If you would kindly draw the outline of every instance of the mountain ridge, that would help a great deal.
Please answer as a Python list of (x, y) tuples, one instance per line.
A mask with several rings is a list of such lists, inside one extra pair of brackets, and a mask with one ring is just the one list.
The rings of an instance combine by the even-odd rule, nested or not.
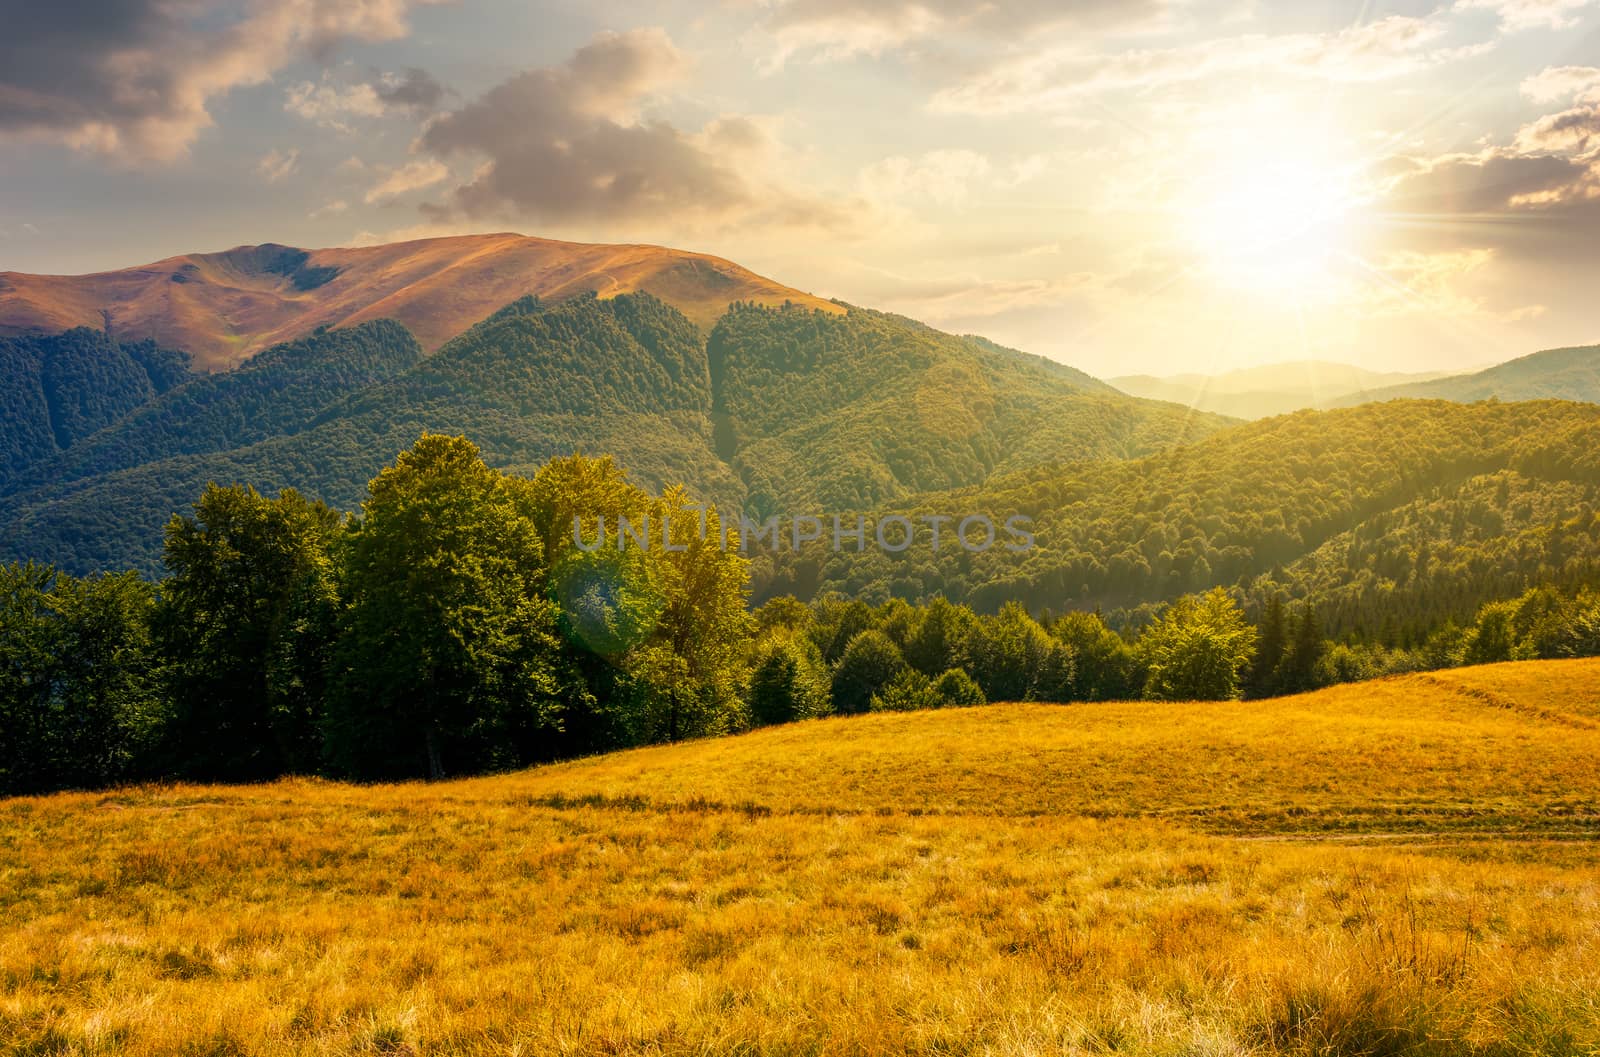
[(634, 291), (648, 292), (679, 310), (706, 333), (735, 300), (774, 305), (790, 302), (829, 312), (843, 312), (842, 306), (784, 285), (720, 257), (654, 245), (574, 243), (504, 232), (414, 240), (373, 246), (303, 249), (268, 242), (211, 253), (188, 253), (124, 269), (78, 275), (43, 275), (0, 271), (0, 337), (63, 332), (80, 326), (101, 330), (120, 341), (150, 340), (190, 353), (199, 369), (214, 371), (239, 365), (266, 348), (305, 336), (319, 327), (344, 327), (388, 317), (405, 325), (429, 353), (503, 306), (529, 293), (553, 302), (590, 291), (603, 298)]
[(1444, 399), (1460, 402), (1472, 402), (1489, 399), (1516, 401), (1539, 399), (1560, 399), (1593, 403), (1600, 402), (1600, 344), (1542, 350), (1469, 374), (1381, 389), (1365, 394), (1364, 401), (1399, 399)]

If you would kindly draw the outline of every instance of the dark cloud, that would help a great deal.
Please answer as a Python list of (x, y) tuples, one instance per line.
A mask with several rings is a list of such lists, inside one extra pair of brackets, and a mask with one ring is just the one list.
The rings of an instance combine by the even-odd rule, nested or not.
[(1522, 154), (1505, 151), (1491, 151), (1481, 154), (1448, 156), (1417, 167), (1401, 178), (1388, 198), (1388, 210), (1403, 215), (1431, 216), (1486, 217), (1530, 211), (1539, 201), (1557, 201), (1588, 177), (1590, 165), (1577, 159), (1550, 154)]
[(408, 9), (420, 0), (225, 0), (68, 0), (46, 3), (0, 0), (0, 137), (40, 139), (127, 157), (171, 158), (181, 154), (210, 120), (208, 102), (236, 86), (259, 83), (300, 54), (323, 55), (346, 39), (385, 40), (405, 35)]
[(663, 31), (646, 29), (601, 35), (561, 66), (527, 71), (496, 86), (464, 106), (433, 121), (420, 136), (420, 148), (439, 157), (468, 156), (486, 159), (469, 182), (455, 189), (447, 204), (425, 207), (432, 216), (525, 217), (542, 221), (716, 218), (759, 211), (786, 224), (826, 212), (825, 208), (758, 186), (745, 163), (766, 143), (760, 127), (744, 118), (721, 118), (699, 133), (687, 133), (666, 122), (642, 117), (639, 111), (650, 99), (685, 75), (688, 62)]
[(399, 73), (374, 73), (370, 82), (381, 101), (388, 106), (423, 113), (435, 110), (448, 94), (448, 89), (425, 70), (415, 67), (410, 67)]

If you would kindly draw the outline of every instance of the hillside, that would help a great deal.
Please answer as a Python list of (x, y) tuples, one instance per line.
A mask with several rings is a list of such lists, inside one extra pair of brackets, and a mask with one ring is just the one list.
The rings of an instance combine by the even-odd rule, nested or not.
[(329, 331), (263, 353), (241, 369), (192, 381), (61, 455), (52, 450), (0, 495), (0, 555), (50, 561), (77, 572), (128, 565), (152, 571), (159, 565), (160, 530), (172, 513), (187, 507), (208, 481), (251, 483), (268, 492), (291, 486), (345, 509), (354, 508), (371, 476), (425, 431), (468, 434), (496, 467), (526, 470), (574, 450), (615, 456), (637, 482), (656, 491), (678, 483), (729, 508), (763, 511), (781, 502), (801, 513), (827, 513), (985, 481), (997, 473), (1061, 458), (1127, 458), (1206, 435), (1227, 421), (1083, 385), (1077, 373), (1045, 360), (947, 335), (898, 318), (853, 308), (844, 314), (741, 305), (714, 328), (708, 344), (690, 319), (647, 293), (601, 298), (586, 294), (553, 303), (523, 297), (421, 359), (410, 333), (391, 321)]
[(1398, 399), (1442, 399), (1465, 402), (1493, 399), (1512, 401), (1547, 399), (1600, 402), (1600, 345), (1541, 351), (1475, 373), (1377, 389), (1338, 401), (1345, 406), (1358, 402)]
[(793, 555), (757, 567), (757, 597), (788, 593), (810, 596), (830, 589), (865, 598), (948, 596), (988, 610), (1014, 599), (1036, 611), (1102, 607), (1135, 619), (1148, 605), (1215, 585), (1243, 585), (1257, 601), (1274, 591), (1298, 599), (1310, 594), (1335, 617), (1332, 630), (1350, 630), (1370, 607), (1420, 623), (1470, 616), (1480, 602), (1516, 594), (1533, 582), (1569, 583), (1600, 569), (1600, 406), (1576, 403), (1475, 404), (1405, 401), (1274, 418), (1222, 431), (1198, 442), (1122, 463), (1059, 462), (996, 478), (980, 488), (925, 496), (901, 509), (911, 516), (985, 510), (998, 520), (1017, 512), (1035, 518), (1036, 546), (1020, 556), (997, 546), (980, 555), (949, 547), (936, 555), (926, 546), (906, 551)]
[(0, 465), (0, 492), (8, 489), (27, 468), (53, 457), (189, 378), (187, 357), (147, 342), (126, 344), (111, 341), (102, 331), (81, 328), (56, 335), (0, 339)]
[(1294, 361), (1229, 371), (1211, 375), (1190, 373), (1164, 377), (1132, 375), (1108, 379), (1109, 384), (1130, 395), (1175, 402), (1201, 410), (1247, 419), (1258, 419), (1305, 409), (1321, 409), (1363, 402), (1371, 392), (1414, 383), (1429, 382), (1448, 377), (1446, 373), (1373, 372), (1347, 364), (1322, 361)]
[(1528, 662), (1415, 674), (1273, 700), (1179, 705), (1144, 702), (1017, 705), (848, 717), (785, 725), (697, 745), (644, 748), (464, 785), (551, 802), (643, 803), (659, 811), (700, 801), (733, 809), (823, 814), (921, 811), (929, 814), (1086, 815), (1103, 818), (1159, 818), (1218, 832), (1362, 833), (1577, 832), (1600, 837), (1600, 813), (1593, 808), (1600, 781), (1591, 764), (1600, 748), (1600, 659)]
[(265, 786), (173, 786), (1, 801), (0, 1051), (11, 1053), (452, 1053), (1048, 1052), (1475, 1055), (1588, 1053), (1599, 1045), (1594, 890), (1600, 661), (1474, 668), (1246, 705), (1015, 706), (813, 721), (730, 739), (640, 750), (498, 777), (429, 785), (347, 786), (296, 779)]
[(733, 300), (776, 305), (788, 301), (832, 312), (841, 310), (829, 302), (789, 288), (716, 257), (653, 246), (577, 244), (503, 233), (430, 239), (366, 247), (307, 250), (271, 244), (178, 256), (135, 268), (78, 276), (49, 276), (0, 271), (0, 336), (64, 331), (78, 326), (105, 330), (120, 341), (150, 340), (190, 353), (200, 369), (218, 370), (237, 365), (268, 346), (302, 337), (318, 327), (345, 327), (376, 319), (394, 319), (405, 325), (430, 352), (505, 304), (530, 294), (553, 301), (592, 291), (603, 297), (644, 290), (679, 309), (703, 330), (709, 330)]

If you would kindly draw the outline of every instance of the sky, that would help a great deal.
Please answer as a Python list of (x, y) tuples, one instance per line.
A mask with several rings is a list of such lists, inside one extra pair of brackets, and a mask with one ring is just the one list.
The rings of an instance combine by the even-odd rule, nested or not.
[(1600, 0), (1471, 0), (1347, 3), (1180, 0), (588, 0), (0, 0), (0, 270), (77, 274), (268, 241), (312, 248), (468, 232), (509, 231), (587, 242), (647, 242), (718, 254), (793, 286), (1049, 356), (1102, 376), (1208, 371), (1314, 357), (1392, 371), (1470, 369), (1549, 347), (1600, 343)]

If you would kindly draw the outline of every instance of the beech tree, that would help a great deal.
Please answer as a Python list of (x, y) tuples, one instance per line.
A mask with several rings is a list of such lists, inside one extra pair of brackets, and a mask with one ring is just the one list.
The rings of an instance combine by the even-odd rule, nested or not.
[(366, 777), (426, 773), (429, 777), (514, 763), (514, 746), (532, 730), (549, 729), (559, 720), (561, 683), (555, 661), (559, 651), (552, 606), (543, 596), (543, 549), (537, 527), (503, 476), (485, 465), (476, 446), (464, 438), (427, 434), (372, 481), (359, 518), (352, 525), (346, 552), (345, 586), (349, 604), (325, 729), (336, 768)]
[(1159, 619), (1145, 630), (1138, 643), (1139, 653), (1148, 670), (1146, 696), (1158, 700), (1232, 700), (1242, 696), (1242, 677), (1254, 656), (1256, 633), (1226, 590), (1218, 588), (1199, 596), (1187, 595), (1170, 605)]
[(330, 646), (335, 634), (337, 595), (331, 550), (342, 530), (342, 515), (289, 489), (270, 499), (249, 487), (219, 487), (213, 484), (197, 499), (192, 516), (176, 515), (167, 526), (164, 559), (170, 575), (163, 585), (154, 628), (163, 653), (169, 659), (163, 673), (172, 710), (166, 729), (167, 768), (185, 776), (210, 780), (261, 780), (292, 771), (309, 774), (319, 763), (317, 720)]

